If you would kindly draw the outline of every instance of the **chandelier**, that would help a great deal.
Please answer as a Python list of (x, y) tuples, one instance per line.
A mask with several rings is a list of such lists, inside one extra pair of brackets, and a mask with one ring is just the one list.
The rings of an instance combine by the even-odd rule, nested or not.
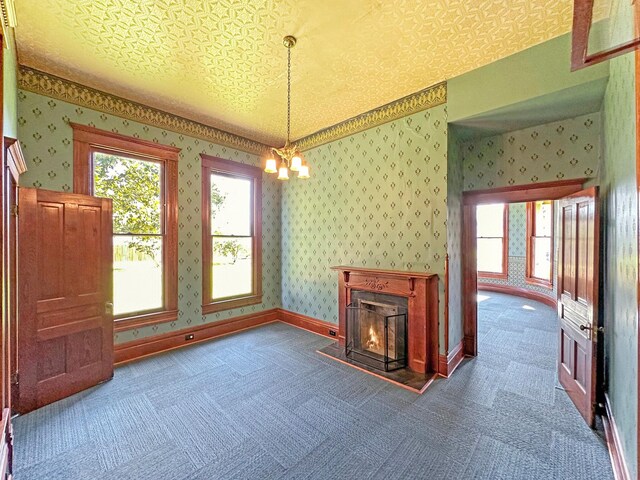
[[(283, 42), (284, 46), (288, 49), (287, 82), (287, 139), (284, 146), (280, 148), (271, 148), (272, 155), (267, 159), (265, 173), (278, 173), (278, 180), (289, 180), (289, 170), (293, 172), (298, 172), (298, 178), (309, 178), (309, 169), (308, 165), (304, 164), (301, 155), (296, 146), (290, 143), (290, 128), (291, 106), (291, 49), (295, 46), (297, 41), (295, 37), (289, 35), (284, 37)], [(277, 169), (276, 154), (280, 159), (280, 165)]]

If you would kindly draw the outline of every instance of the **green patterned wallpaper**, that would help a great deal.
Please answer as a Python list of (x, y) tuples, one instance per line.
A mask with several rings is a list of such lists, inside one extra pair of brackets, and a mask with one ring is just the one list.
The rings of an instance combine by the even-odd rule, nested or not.
[(635, 88), (634, 55), (628, 54), (610, 61), (610, 78), (605, 95), (604, 110), (604, 160), (601, 186), (602, 208), (605, 237), (603, 246), (605, 254), (604, 269), (604, 323), (607, 341), (605, 345), (606, 353), (608, 391), (612, 409), (619, 431), (625, 457), (631, 471), (631, 478), (637, 478), (637, 415), (638, 401), (637, 388), (629, 387), (637, 385), (638, 371), (637, 347), (638, 343), (638, 315), (637, 292), (638, 270), (637, 230), (638, 212), (636, 181), (635, 134)]
[(312, 178), (305, 181), (292, 179), (282, 187), (282, 278), (283, 308), (337, 324), (337, 273), (329, 269), (335, 265), (351, 265), (390, 269), (426, 271), (440, 274), (440, 319), (443, 313), (444, 267), (447, 250), (447, 120), (446, 105), (441, 105), (304, 152), (311, 167)]
[(464, 167), (464, 190), (474, 190), (586, 177), (597, 178), (601, 159), (601, 113), (594, 113), (569, 119), (494, 136), (477, 139), (462, 143), (461, 148)]
[(116, 335), (116, 344), (137, 338), (157, 334), (281, 306), (280, 269), (280, 183), (266, 174), (263, 185), (263, 249), (270, 254), (263, 256), (263, 289), (264, 295), (262, 304), (203, 316), (201, 312), (201, 254), (200, 177), (201, 169), (200, 152), (249, 164), (261, 164), (257, 156), (190, 137), (102, 113), (36, 94), (20, 90), (18, 94), (18, 134), (23, 146), (29, 170), (20, 181), (23, 186), (63, 191), (71, 191), (73, 183), (72, 178), (73, 149), (72, 130), (68, 121), (94, 126), (98, 128), (178, 147), (182, 149), (179, 162), (179, 316), (177, 321), (123, 332)]

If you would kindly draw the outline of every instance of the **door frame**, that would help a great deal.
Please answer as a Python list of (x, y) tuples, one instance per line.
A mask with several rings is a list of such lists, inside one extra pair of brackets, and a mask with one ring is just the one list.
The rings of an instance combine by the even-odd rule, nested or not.
[(477, 247), (476, 228), (476, 206), (481, 204), (496, 203), (515, 203), (545, 200), (556, 200), (584, 189), (583, 185), (589, 179), (583, 178), (556, 181), (472, 191), (463, 191), (462, 251), (466, 253), (462, 258), (463, 282), (462, 286), (463, 318), (463, 338), (464, 354), (468, 356), (477, 356), (477, 262), (476, 251)]

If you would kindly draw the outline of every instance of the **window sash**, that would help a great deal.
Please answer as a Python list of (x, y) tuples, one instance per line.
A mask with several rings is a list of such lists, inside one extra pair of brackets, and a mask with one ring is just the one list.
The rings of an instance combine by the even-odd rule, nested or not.
[[(508, 250), (509, 244), (508, 240), (509, 236), (509, 205), (505, 203), (503, 206), (502, 229), (502, 235), (496, 236), (490, 236), (476, 235), (476, 245), (478, 245), (478, 241), (484, 239), (498, 239), (502, 240), (502, 245), (501, 252), (499, 252), (501, 260), (501, 271), (485, 271), (480, 269), (481, 261), (477, 258), (476, 260), (478, 265), (477, 272), (478, 277), (483, 278), (506, 279), (508, 278)], [(476, 254), (478, 249), (476, 248)]]
[[(554, 254), (554, 235), (555, 211), (553, 202), (550, 202), (549, 228), (547, 230), (551, 233), (548, 235), (537, 235), (538, 225), (537, 204), (542, 202), (527, 202), (526, 229), (526, 247), (525, 280), (528, 284), (540, 286), (548, 288), (553, 288)], [(543, 277), (536, 275), (535, 261), (536, 259), (536, 240), (544, 240), (549, 240), (549, 268), (548, 277)]]

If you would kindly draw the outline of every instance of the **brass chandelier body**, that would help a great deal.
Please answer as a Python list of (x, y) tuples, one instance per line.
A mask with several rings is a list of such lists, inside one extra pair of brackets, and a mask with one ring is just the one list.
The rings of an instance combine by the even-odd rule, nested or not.
[[(295, 46), (297, 41), (295, 37), (289, 35), (284, 37), (283, 42), (288, 51), (288, 58), (287, 71), (288, 75), (287, 82), (287, 139), (284, 146), (280, 148), (271, 147), (271, 151), (273, 155), (267, 159), (266, 164), (265, 172), (270, 173), (278, 173), (278, 180), (289, 180), (289, 171), (298, 172), (298, 178), (309, 178), (309, 167), (303, 160), (301, 154), (295, 145), (290, 144), (291, 93), (291, 49)], [(280, 158), (280, 166), (277, 168), (276, 156)]]

